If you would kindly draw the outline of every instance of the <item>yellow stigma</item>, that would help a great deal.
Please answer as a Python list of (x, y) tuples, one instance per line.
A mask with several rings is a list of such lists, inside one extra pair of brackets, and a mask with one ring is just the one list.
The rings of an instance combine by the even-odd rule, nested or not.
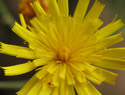
[(69, 49), (68, 49), (65, 47), (63, 47), (63, 48), (59, 50), (59, 53), (58, 58), (60, 61), (67, 62), (69, 59)]

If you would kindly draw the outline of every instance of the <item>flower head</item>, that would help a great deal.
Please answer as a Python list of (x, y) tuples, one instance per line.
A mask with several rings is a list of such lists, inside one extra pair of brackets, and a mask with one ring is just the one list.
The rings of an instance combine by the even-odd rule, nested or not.
[(28, 47), (24, 47), (12, 45), (4, 44), (6, 43), (1, 43), (1, 47), (0, 52), (6, 54), (18, 57), (19, 58), (31, 59), (33, 60), (22, 64), (6, 67), (2, 67), (5, 71), (5, 75), (12, 76), (21, 74), (26, 73), (38, 67), (37, 72), (21, 90), (16, 94), (23, 95), (75, 95), (75, 90), (80, 95), (101, 95), (101, 93), (97, 90), (95, 88), (89, 81), (99, 85), (103, 82), (109, 83), (114, 85), (116, 80), (117, 74), (106, 70), (102, 68), (125, 70), (125, 60), (122, 58), (125, 58), (125, 48), (108, 48), (111, 46), (123, 40), (121, 33), (113, 35), (110, 35), (115, 32), (119, 29), (124, 26), (120, 19), (112, 22), (103, 28), (99, 28), (102, 26), (103, 22), (99, 17), (105, 6), (96, 0), (94, 4), (87, 14), (86, 14), (90, 0), (79, 0), (72, 18), (70, 15), (69, 17), (68, 0), (58, 0), (58, 2), (55, 0), (49, 0), (47, 1), (50, 13), (51, 14), (47, 14), (41, 6), (38, 1), (31, 4), (31, 5), (37, 16), (30, 20), (31, 26), (29, 26), (26, 24), (22, 14), (20, 14), (20, 17), (22, 25), (20, 25), (16, 22), (12, 30), (27, 42), (28, 42)]

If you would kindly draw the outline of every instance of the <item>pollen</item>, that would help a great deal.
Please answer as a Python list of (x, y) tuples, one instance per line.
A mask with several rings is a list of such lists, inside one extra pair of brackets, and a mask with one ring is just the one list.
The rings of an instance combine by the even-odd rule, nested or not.
[(68, 49), (65, 47), (63, 47), (63, 48), (59, 50), (58, 58), (60, 61), (67, 62), (69, 59), (69, 49)]

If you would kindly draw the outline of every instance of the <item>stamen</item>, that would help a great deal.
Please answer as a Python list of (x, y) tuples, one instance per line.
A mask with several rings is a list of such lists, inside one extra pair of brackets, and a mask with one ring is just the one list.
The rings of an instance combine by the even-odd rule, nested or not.
[(69, 49), (68, 49), (65, 47), (63, 47), (63, 48), (59, 50), (59, 54), (58, 57), (60, 61), (62, 61), (67, 62), (69, 59)]

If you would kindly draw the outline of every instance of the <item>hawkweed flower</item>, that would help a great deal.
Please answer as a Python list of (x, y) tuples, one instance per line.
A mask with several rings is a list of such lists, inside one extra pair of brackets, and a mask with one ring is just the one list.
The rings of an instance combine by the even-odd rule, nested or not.
[(114, 20), (109, 24), (102, 28), (99, 28), (102, 26), (103, 22), (99, 17), (103, 10), (105, 5), (101, 4), (98, 0), (96, 0), (91, 9), (86, 14), (90, 0), (79, 0), (72, 18), (69, 14), (68, 4), (68, 0), (49, 0), (47, 1), (50, 13), (48, 15), (43, 9), (38, 1), (30, 4), (37, 15), (32, 19), (30, 21), (31, 26), (28, 26), (25, 22), (24, 18), (22, 14), (20, 14), (21, 25), (16, 22), (12, 30), (18, 35), (22, 38), (28, 43), (28, 47), (24, 47), (20, 46), (6, 44), (1, 42), (0, 53), (11, 55), (19, 58), (32, 59), (32, 60), (25, 63), (7, 67), (3, 67), (6, 76), (11, 76), (23, 74), (35, 69), (37, 70), (37, 72), (17, 94), (22, 95), (75, 95), (75, 90), (80, 95), (102, 95), (91, 83), (92, 82), (99, 85), (104, 82), (114, 85), (116, 80), (117, 74), (110, 71), (103, 69), (105, 68), (121, 70), (125, 70), (125, 47), (119, 48), (108, 48), (111, 46), (119, 42), (124, 40), (121, 33), (120, 33), (114, 35), (110, 35), (115, 32), (124, 26), (120, 19)]

